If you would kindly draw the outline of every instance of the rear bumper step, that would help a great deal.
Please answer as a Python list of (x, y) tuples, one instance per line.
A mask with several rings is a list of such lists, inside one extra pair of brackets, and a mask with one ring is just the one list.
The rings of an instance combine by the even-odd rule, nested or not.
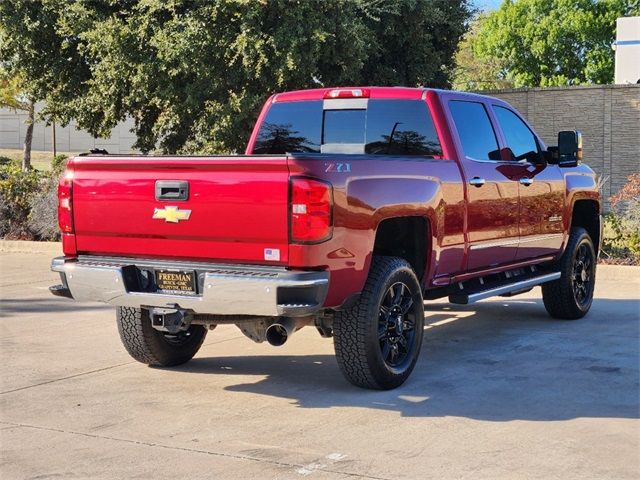
[[(52, 292), (56, 296), (61, 287), (76, 300), (104, 302), (115, 306), (176, 308), (193, 311), (198, 314), (275, 316), (299, 316), (310, 315), (321, 309), (325, 300), (329, 283), (329, 273), (325, 271), (291, 271), (281, 267), (273, 267), (145, 260), (108, 257), (82, 257), (72, 260), (59, 257), (52, 260), (51, 269), (61, 274), (64, 285), (53, 287)], [(197, 294), (173, 294), (142, 290), (137, 282), (138, 272), (155, 270), (166, 269), (194, 271), (197, 278)]]
[(505, 284), (489, 287), (485, 289), (466, 292), (462, 291), (449, 295), (449, 302), (457, 304), (470, 304), (486, 298), (518, 292), (522, 293), (531, 288), (538, 285), (556, 280), (560, 278), (561, 272), (554, 272), (532, 277)]
[(58, 285), (54, 285), (49, 287), (49, 291), (55, 296), (69, 298), (73, 299), (73, 295), (72, 297), (70, 290), (64, 285), (60, 284)]

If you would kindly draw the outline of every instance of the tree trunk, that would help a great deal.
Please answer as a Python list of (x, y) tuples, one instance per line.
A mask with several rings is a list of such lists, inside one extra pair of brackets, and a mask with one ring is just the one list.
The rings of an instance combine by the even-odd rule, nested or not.
[(57, 154), (56, 135), (56, 125), (55, 121), (52, 121), (52, 140), (53, 154), (54, 160)]
[(28, 121), (24, 144), (22, 167), (22, 171), (27, 171), (31, 169), (31, 150), (35, 117), (35, 106), (33, 100), (29, 100), (28, 111)]

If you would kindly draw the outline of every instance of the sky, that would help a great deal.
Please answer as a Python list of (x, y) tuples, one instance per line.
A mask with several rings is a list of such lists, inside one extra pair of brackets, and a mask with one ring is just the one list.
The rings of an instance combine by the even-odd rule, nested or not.
[(474, 5), (481, 10), (492, 10), (497, 9), (502, 2), (502, 0), (474, 0)]

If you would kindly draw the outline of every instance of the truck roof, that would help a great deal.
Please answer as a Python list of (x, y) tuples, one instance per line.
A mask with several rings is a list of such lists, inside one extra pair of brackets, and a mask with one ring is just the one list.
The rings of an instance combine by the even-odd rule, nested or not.
[(487, 96), (474, 93), (422, 87), (410, 87), (396, 86), (392, 87), (370, 86), (348, 86), (346, 87), (331, 87), (291, 91), (274, 94), (272, 97), (272, 102), (302, 101), (307, 100), (321, 100), (327, 97), (333, 91), (347, 92), (352, 91), (360, 91), (366, 94), (362, 95), (374, 99), (396, 99), (417, 100), (425, 98), (426, 92), (432, 91), (438, 94), (445, 93), (455, 93), (456, 95), (480, 98), (493, 98)]

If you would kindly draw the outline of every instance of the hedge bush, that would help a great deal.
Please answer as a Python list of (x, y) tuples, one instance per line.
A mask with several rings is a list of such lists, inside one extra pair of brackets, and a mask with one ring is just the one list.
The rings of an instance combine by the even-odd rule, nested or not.
[(57, 218), (57, 207), (58, 203), (57, 194), (58, 176), (45, 179), (41, 184), (43, 188), (41, 194), (33, 196), (30, 203), (31, 210), (28, 219), (28, 230), (33, 233), (36, 239), (46, 241), (55, 241), (60, 240), (60, 236)]
[(57, 156), (52, 163), (52, 169), (49, 173), (33, 169), (25, 172), (21, 168), (20, 162), (0, 158), (0, 238), (26, 240), (43, 240), (54, 241), (60, 238), (57, 226), (57, 183), (66, 163), (66, 157)]
[(640, 173), (628, 176), (626, 185), (615, 195), (609, 198), (611, 210), (605, 217), (602, 250), (602, 258), (609, 263), (640, 265)]

